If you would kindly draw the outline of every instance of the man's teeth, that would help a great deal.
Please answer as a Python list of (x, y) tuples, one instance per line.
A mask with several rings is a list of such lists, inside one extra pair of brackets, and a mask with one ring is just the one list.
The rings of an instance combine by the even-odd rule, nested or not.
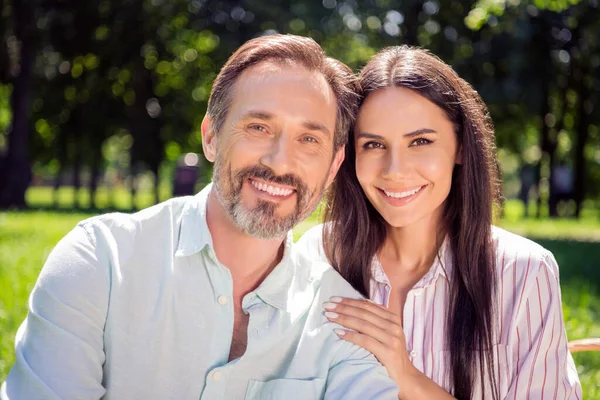
[(422, 186), (418, 188), (411, 191), (401, 192), (389, 192), (384, 190), (385, 194), (389, 197), (396, 198), (403, 198), (411, 196), (415, 194), (423, 188), (425, 186)]
[(269, 194), (273, 196), (286, 196), (290, 195), (293, 191), (292, 189), (287, 189), (276, 187), (261, 182), (253, 181), (255, 180), (250, 180), (251, 184), (256, 188), (261, 191), (267, 192)]

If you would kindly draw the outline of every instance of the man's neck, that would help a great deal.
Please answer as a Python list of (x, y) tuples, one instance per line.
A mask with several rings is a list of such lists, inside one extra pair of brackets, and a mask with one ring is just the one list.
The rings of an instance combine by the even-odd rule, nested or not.
[(248, 235), (235, 226), (218, 200), (213, 188), (209, 194), (207, 205), (207, 222), (212, 238), (214, 249), (218, 260), (230, 270), (234, 284), (234, 294), (242, 297), (247, 293), (257, 288), (283, 257), (284, 239), (270, 240), (262, 240)]

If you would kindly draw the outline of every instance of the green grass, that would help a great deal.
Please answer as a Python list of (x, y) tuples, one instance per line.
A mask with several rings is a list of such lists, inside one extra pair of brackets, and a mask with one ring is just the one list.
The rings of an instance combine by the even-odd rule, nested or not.
[[(71, 213), (66, 211), (39, 211), (13, 212), (0, 213), (0, 382), (4, 380), (14, 360), (14, 339), (17, 329), (25, 317), (27, 310), (27, 301), (40, 269), (53, 246), (79, 221), (93, 214), (89, 213)], [(505, 217), (499, 224), (507, 229), (523, 234), (535, 240), (553, 252), (561, 268), (561, 282), (564, 314), (569, 340), (587, 337), (600, 337), (600, 249), (600, 221), (595, 214), (583, 221), (565, 220), (519, 220), (518, 203), (508, 202)], [(584, 390), (584, 399), (600, 399), (600, 352), (592, 353), (578, 353), (574, 355)], [(316, 216), (314, 215), (295, 229), (296, 238), (316, 223)], [(125, 209), (131, 207), (121, 191), (119, 203)], [(141, 199), (148, 196), (146, 201), (151, 204), (150, 194), (142, 194)], [(45, 203), (38, 198), (37, 206), (50, 205)]]
[(27, 300), (42, 266), (50, 251), (59, 240), (64, 235), (86, 216), (82, 214), (73, 214), (38, 212), (16, 213), (0, 213), (0, 382), (4, 380), (9, 369), (14, 360), (13, 342), (16, 331), (26, 315), (27, 309)]
[[(141, 190), (137, 193), (135, 202), (132, 202), (131, 195), (127, 188), (120, 186), (113, 189), (103, 186), (98, 188), (96, 195), (96, 207), (99, 209), (110, 209), (121, 210), (142, 209), (154, 204), (154, 197), (152, 192), (148, 190)], [(58, 191), (57, 195), (59, 208), (66, 210), (72, 210), (76, 196), (79, 202), (80, 208), (85, 209), (89, 208), (91, 203), (90, 195), (88, 190), (84, 188), (76, 192), (73, 187), (61, 187)], [(26, 193), (26, 200), (28, 205), (33, 208), (46, 208), (53, 207), (54, 203), (54, 192), (52, 187), (44, 186), (30, 187)], [(162, 202), (171, 196), (170, 187), (163, 183), (159, 188), (159, 198)]]

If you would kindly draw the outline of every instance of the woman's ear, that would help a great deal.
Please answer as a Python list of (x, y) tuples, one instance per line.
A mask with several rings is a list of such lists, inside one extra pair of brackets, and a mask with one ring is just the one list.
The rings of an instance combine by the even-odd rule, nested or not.
[(459, 145), (456, 152), (455, 159), (455, 164), (460, 165), (462, 165), (462, 146)]
[(333, 181), (341, 165), (345, 158), (345, 146), (342, 145), (336, 152), (332, 163), (330, 167), (326, 182), (326, 187), (329, 187)]
[(215, 134), (214, 125), (211, 118), (206, 114), (201, 124), (202, 144), (204, 155), (209, 162), (214, 162), (216, 158), (217, 139)]

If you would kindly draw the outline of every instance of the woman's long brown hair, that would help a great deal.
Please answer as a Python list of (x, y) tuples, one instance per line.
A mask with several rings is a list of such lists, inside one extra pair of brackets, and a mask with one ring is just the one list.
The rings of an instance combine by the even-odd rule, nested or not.
[[(485, 389), (484, 376), (489, 376), (495, 399), (499, 398), (495, 371), (497, 367), (493, 358), (496, 280), (495, 257), (491, 236), (494, 203), (500, 203), (499, 174), (495, 153), (493, 126), (485, 105), (475, 90), (439, 58), (422, 49), (400, 46), (385, 49), (372, 58), (359, 75), (363, 101), (370, 93), (389, 87), (398, 87), (410, 89), (431, 101), (443, 110), (454, 125), (462, 164), (454, 167), (451, 190), (445, 202), (441, 225), (451, 245), (453, 269), (449, 280), (449, 308), (447, 314), (447, 345), (450, 351), (450, 363), (452, 394), (459, 399), (471, 399), (476, 378), (480, 380), (481, 388)], [(368, 292), (373, 257), (379, 252), (386, 238), (387, 223), (369, 202), (361, 188), (356, 176), (354, 135), (351, 131), (346, 148), (346, 158), (330, 191), (324, 217), (326, 224), (323, 238), (325, 251), (330, 262), (362, 295), (371, 296)]]

